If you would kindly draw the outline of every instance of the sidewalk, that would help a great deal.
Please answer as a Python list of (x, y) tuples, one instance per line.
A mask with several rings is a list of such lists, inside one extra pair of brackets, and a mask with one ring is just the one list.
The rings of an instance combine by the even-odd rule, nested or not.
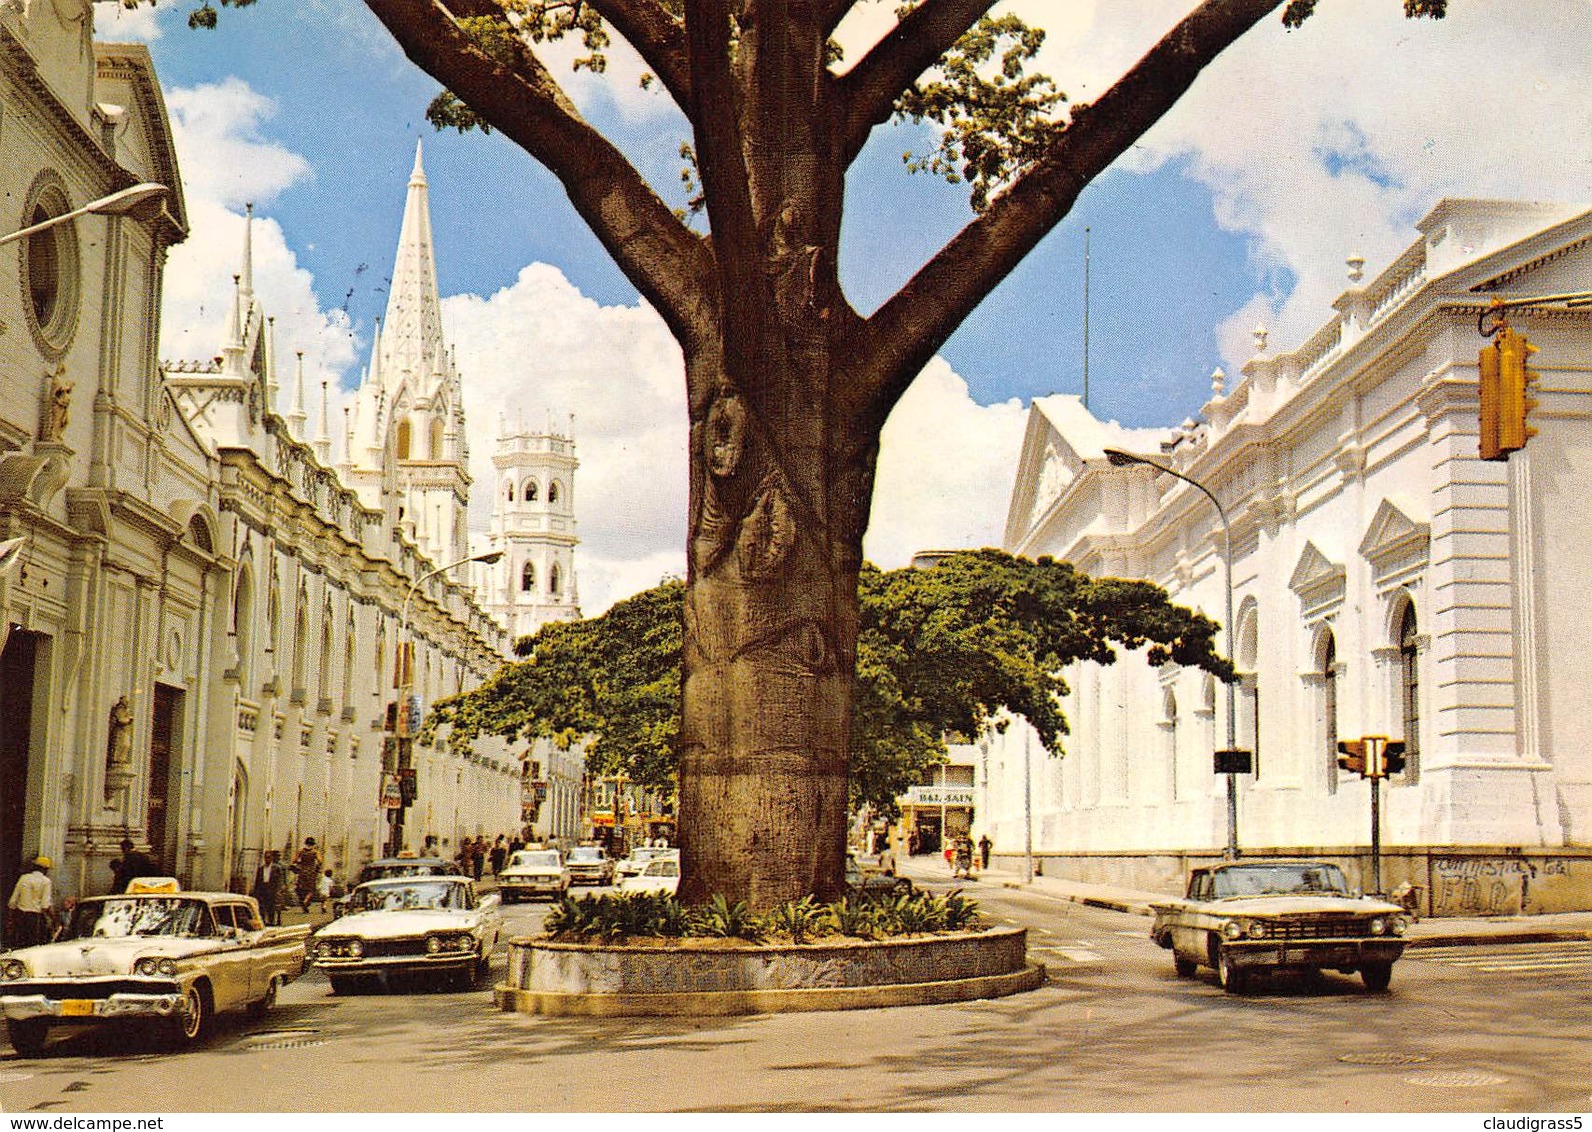
[[(1475, 918), (1446, 917), (1415, 920), (1406, 937), (1410, 948), (1489, 944), (1592, 940), (1592, 911), (1540, 915)], [(1151, 904), (1175, 899), (1173, 895), (1083, 882), (1042, 875), (1027, 883), (1020, 867), (1016, 871), (997, 864), (978, 873), (975, 880), (963, 883), (970, 894), (981, 886), (993, 885), (1026, 891), (1052, 898), (1147, 917), (1152, 916)], [(919, 857), (909, 860), (901, 872), (915, 881), (943, 882), (951, 879), (938, 858)]]

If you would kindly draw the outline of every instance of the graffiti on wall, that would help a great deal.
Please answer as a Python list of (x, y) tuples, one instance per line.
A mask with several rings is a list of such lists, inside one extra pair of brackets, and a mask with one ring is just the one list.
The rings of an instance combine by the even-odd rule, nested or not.
[(1432, 914), (1451, 916), (1486, 916), (1523, 914), (1530, 909), (1532, 885), (1551, 878), (1568, 876), (1570, 861), (1559, 858), (1436, 857), (1432, 862)]

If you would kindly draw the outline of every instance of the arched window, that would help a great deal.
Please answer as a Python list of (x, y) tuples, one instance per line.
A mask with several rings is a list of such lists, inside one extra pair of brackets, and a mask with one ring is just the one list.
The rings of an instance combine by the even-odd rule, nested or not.
[(550, 568), (549, 583), (549, 593), (556, 595), (560, 593), (561, 587), (561, 574), (560, 567), (556, 563)]
[(345, 632), (344, 653), (344, 663), (342, 671), (342, 703), (345, 708), (352, 704), (354, 684), (354, 672), (357, 632), (357, 627), (353, 607), (350, 603)]
[(410, 420), (404, 419), (398, 423), (396, 444), (397, 448), (397, 459), (409, 459), (411, 454), (412, 434), (412, 428)]
[(196, 548), (207, 555), (213, 553), (213, 545), (208, 526), (200, 516), (196, 515), (190, 518), (188, 526), (190, 536)]
[(524, 502), (535, 502), (538, 498), (538, 489), (535, 480), (527, 480), (524, 485), (522, 498)]
[(1406, 755), (1405, 780), (1412, 783), (1418, 780), (1419, 766), (1419, 740), (1420, 732), (1418, 652), (1418, 632), (1415, 608), (1412, 601), (1404, 607), (1399, 630), (1399, 658), (1401, 718)]
[(435, 461), (439, 461), (445, 459), (445, 435), (444, 424), (441, 419), (435, 419), (431, 422), (430, 431), (430, 458)]
[(1262, 770), (1262, 755), (1259, 726), (1260, 721), (1258, 671), (1258, 614), (1255, 604), (1250, 600), (1238, 617), (1236, 665), (1241, 674), (1239, 687), (1235, 690), (1237, 748), (1251, 751), (1253, 775), (1258, 779)]
[(515, 501), (515, 487), (512, 480), (506, 482), (506, 498), (507, 502), (511, 503)]
[(302, 700), (306, 687), (307, 649), (307, 611), (304, 593), (301, 590), (296, 608), (294, 627), (292, 681), (292, 694)]
[(1324, 630), (1320, 648), (1320, 671), (1322, 687), (1322, 729), (1326, 757), (1328, 793), (1335, 793), (1338, 788), (1337, 746), (1338, 738), (1337, 718), (1338, 704), (1337, 669), (1335, 639), (1330, 630)]
[(377, 697), (381, 696), (386, 685), (385, 681), (388, 679), (386, 650), (387, 646), (387, 630), (385, 617), (381, 617), (377, 628), (375, 658), (375, 677), (374, 686)]
[(1168, 687), (1164, 693), (1161, 727), (1165, 736), (1167, 797), (1172, 801), (1178, 801), (1178, 760), (1177, 740), (1178, 706), (1175, 690)]
[(559, 482), (555, 480), (550, 484), (548, 494), (548, 501), (550, 504), (558, 502), (560, 495), (560, 486)]
[(533, 592), (535, 585), (535, 568), (532, 562), (528, 561), (522, 566), (520, 586), (521, 592), (528, 593)]
[(318, 697), (323, 702), (329, 700), (333, 675), (334, 619), (332, 607), (329, 602), (323, 608), (319, 657), (318, 684)]
[(234, 602), (233, 615), (234, 642), (237, 653), (237, 664), (236, 669), (240, 683), (245, 688), (244, 697), (253, 700), (253, 692), (248, 687), (253, 645), (253, 592), (252, 573), (246, 564), (239, 576)]

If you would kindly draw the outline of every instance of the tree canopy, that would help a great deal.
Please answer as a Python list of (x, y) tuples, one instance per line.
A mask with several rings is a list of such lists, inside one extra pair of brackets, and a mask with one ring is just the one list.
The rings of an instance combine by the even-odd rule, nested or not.
[[(859, 584), (860, 625), (852, 710), (850, 800), (884, 809), (944, 757), (947, 735), (971, 737), (1003, 724), (1007, 714), (1030, 722), (1047, 750), (1061, 755), (1067, 726), (1058, 698), (1067, 692), (1064, 669), (1078, 661), (1114, 664), (1121, 650), (1143, 650), (1147, 663), (1194, 666), (1231, 679), (1231, 668), (1212, 648), (1217, 625), (1205, 616), (1169, 602), (1164, 591), (1148, 582), (1089, 577), (1050, 557), (1032, 561), (992, 549), (952, 554), (928, 568), (883, 571), (866, 564)], [(677, 774), (685, 586), (670, 580), (584, 621), (550, 623), (520, 645), (526, 660), (510, 665), (472, 692), (440, 701), (427, 721), (424, 739), (446, 732), (446, 741), (463, 749), (484, 733), (521, 741), (547, 737), (565, 746), (587, 739), (588, 770), (604, 776), (622, 769), (632, 781), (662, 791), (672, 788)]]

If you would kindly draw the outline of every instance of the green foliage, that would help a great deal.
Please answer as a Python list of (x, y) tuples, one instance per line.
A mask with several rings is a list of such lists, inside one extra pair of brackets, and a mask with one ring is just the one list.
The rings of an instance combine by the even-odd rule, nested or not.
[(825, 909), (829, 927), (838, 934), (864, 939), (876, 939), (883, 933), (879, 904), (877, 900), (856, 896), (848, 896), (841, 901), (829, 904)]
[(810, 895), (799, 900), (783, 904), (773, 909), (763, 917), (765, 930), (768, 934), (784, 936), (798, 944), (803, 943), (822, 932), (828, 919), (825, 906), (815, 903)]
[(708, 903), (692, 911), (690, 935), (720, 938), (734, 938), (756, 941), (763, 937), (765, 930), (761, 917), (751, 912), (745, 901), (730, 902), (721, 894), (715, 894)]
[(902, 93), (896, 103), (896, 117), (917, 122), (932, 122), (942, 129), (937, 147), (924, 155), (904, 154), (908, 170), (936, 173), (952, 183), (966, 182), (971, 186), (973, 209), (983, 211), (993, 192), (1037, 160), (1066, 128), (1054, 118), (1058, 105), (1067, 99), (1048, 76), (1024, 73), (1043, 43), (1046, 34), (1010, 14), (999, 17), (984, 16), (940, 60), (935, 70)]
[(676, 938), (689, 934), (690, 918), (686, 909), (668, 893), (636, 893), (625, 895), (605, 894), (601, 896), (590, 895), (577, 899), (564, 895), (554, 906), (544, 921), (544, 929), (554, 935), (593, 939), (613, 939), (625, 937), (650, 937)]
[[(944, 759), (946, 733), (974, 736), (999, 723), (1001, 710), (1028, 719), (1049, 751), (1059, 754), (1067, 727), (1056, 697), (1067, 691), (1060, 670), (1079, 659), (1113, 664), (1119, 648), (1145, 649), (1148, 662), (1198, 666), (1227, 679), (1232, 670), (1213, 650), (1216, 622), (1168, 601), (1163, 590), (1146, 582), (1090, 578), (1051, 558), (1029, 561), (993, 549), (953, 554), (931, 568), (883, 571), (866, 564), (859, 578), (859, 621), (850, 762), (850, 799), (889, 812), (896, 798)], [(586, 754), (591, 773), (605, 775), (622, 768), (633, 781), (666, 791), (675, 780), (683, 627), (684, 583), (672, 580), (616, 605), (600, 619), (551, 623), (522, 643), (529, 659), (506, 667), (474, 691), (438, 702), (419, 738), (425, 743), (447, 726), (449, 744), (461, 750), (482, 733), (527, 740), (548, 736), (566, 747), (582, 736), (595, 736)]]

